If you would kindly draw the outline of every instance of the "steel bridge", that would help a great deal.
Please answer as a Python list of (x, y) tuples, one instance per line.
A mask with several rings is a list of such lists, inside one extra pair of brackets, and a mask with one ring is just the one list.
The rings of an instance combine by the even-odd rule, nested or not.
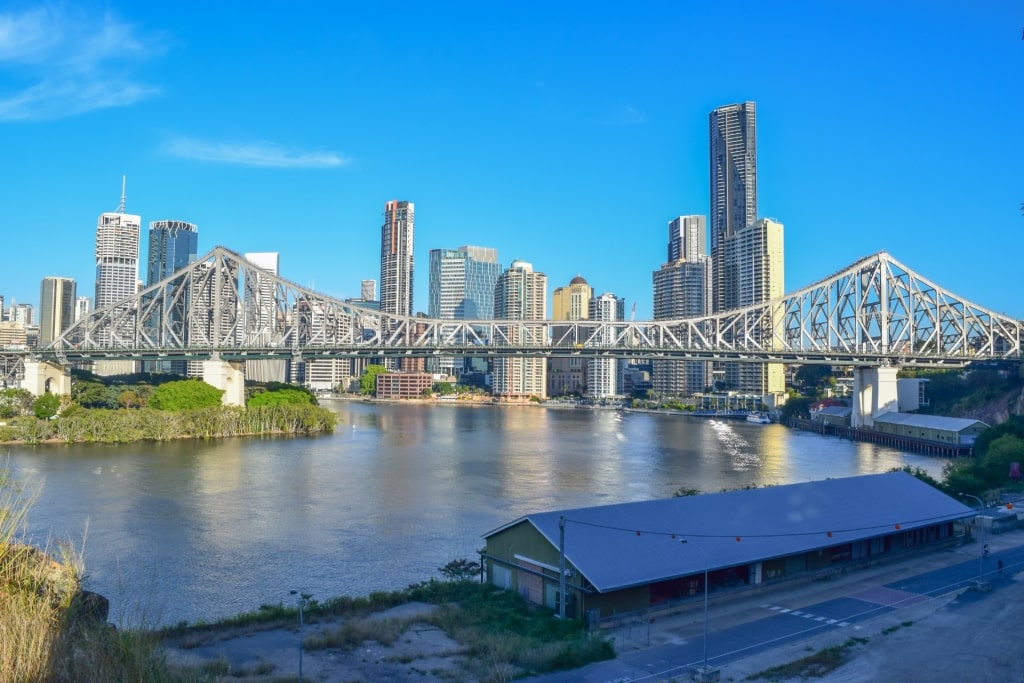
[(106, 360), (199, 360), (300, 359), (456, 356), (469, 357), (562, 357), (566, 356), (818, 364), (865, 367), (961, 367), (977, 360), (1020, 359), (1023, 323), (966, 301), (901, 264), (883, 251), (865, 258), (806, 288), (762, 304), (698, 318), (646, 321), (449, 320), (393, 315), (321, 294), (269, 273), (224, 247), (217, 247), (194, 263), (122, 302), (91, 312), (43, 349), (3, 351), (9, 373), (24, 359), (65, 365)]

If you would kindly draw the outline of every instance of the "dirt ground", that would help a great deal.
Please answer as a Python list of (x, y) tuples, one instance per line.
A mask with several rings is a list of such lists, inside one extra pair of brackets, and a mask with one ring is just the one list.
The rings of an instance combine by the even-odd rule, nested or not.
[[(324, 683), (361, 683), (419, 681), (423, 683), (473, 681), (467, 670), (467, 662), (460, 645), (434, 626), (416, 622), (416, 617), (428, 614), (435, 607), (420, 603), (408, 603), (375, 615), (376, 619), (399, 619), (410, 622), (408, 627), (391, 647), (369, 642), (347, 652), (339, 649), (302, 650), (302, 679)], [(297, 624), (291, 628), (265, 630), (239, 629), (183, 637), (167, 641), (164, 645), (169, 664), (204, 667), (209, 670), (223, 672), (222, 681), (282, 681), (297, 680), (299, 671), (299, 633)], [(304, 641), (340, 627), (342, 622), (338, 619), (306, 624), (303, 629)]]

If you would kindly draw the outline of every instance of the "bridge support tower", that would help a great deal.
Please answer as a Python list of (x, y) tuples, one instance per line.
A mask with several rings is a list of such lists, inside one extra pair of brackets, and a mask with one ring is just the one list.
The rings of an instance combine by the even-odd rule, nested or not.
[(71, 383), (70, 370), (66, 367), (51, 362), (24, 360), (24, 379), (20, 385), (38, 398), (48, 392), (58, 396), (71, 396)]
[(853, 405), (851, 415), (851, 426), (855, 428), (863, 427), (871, 429), (875, 417), (881, 413), (898, 411), (897, 368), (890, 366), (881, 367), (858, 367), (853, 369)]
[(214, 358), (203, 362), (203, 381), (219, 389), (225, 390), (222, 399), (222, 404), (230, 406), (245, 406), (245, 392), (243, 364), (224, 361), (218, 358)]

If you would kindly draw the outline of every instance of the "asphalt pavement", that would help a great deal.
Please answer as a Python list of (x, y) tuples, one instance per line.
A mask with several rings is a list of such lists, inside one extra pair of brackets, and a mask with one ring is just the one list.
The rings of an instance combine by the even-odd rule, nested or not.
[[(1024, 569), (1024, 530), (989, 537), (990, 555), (982, 557), (982, 546), (976, 542), (924, 553), (821, 580), (715, 598), (707, 613), (708, 627), (705, 641), (703, 610), (694, 605), (683, 614), (625, 625), (608, 634), (615, 638), (619, 657), (574, 670), (529, 679), (537, 683), (604, 683), (615, 682), (689, 680), (692, 671), (706, 665), (724, 672), (745, 659), (744, 669), (757, 671), (802, 657), (786, 653), (786, 646), (833, 633), (843, 638), (862, 636), (873, 620), (902, 611), (943, 609), (957, 593), (962, 601), (999, 601), (1002, 589), (1014, 583), (1013, 576)], [(781, 662), (777, 653), (792, 658)]]

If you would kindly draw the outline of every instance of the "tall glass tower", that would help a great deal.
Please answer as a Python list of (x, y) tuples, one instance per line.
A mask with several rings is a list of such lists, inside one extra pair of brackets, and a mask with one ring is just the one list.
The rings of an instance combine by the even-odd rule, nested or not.
[(55, 339), (75, 321), (76, 287), (76, 282), (72, 278), (48, 276), (44, 278), (41, 284), (39, 334), (39, 346), (44, 347)]
[(190, 264), (197, 256), (198, 237), (197, 226), (191, 223), (175, 220), (163, 220), (150, 222), (147, 277), (145, 285), (150, 286)]

